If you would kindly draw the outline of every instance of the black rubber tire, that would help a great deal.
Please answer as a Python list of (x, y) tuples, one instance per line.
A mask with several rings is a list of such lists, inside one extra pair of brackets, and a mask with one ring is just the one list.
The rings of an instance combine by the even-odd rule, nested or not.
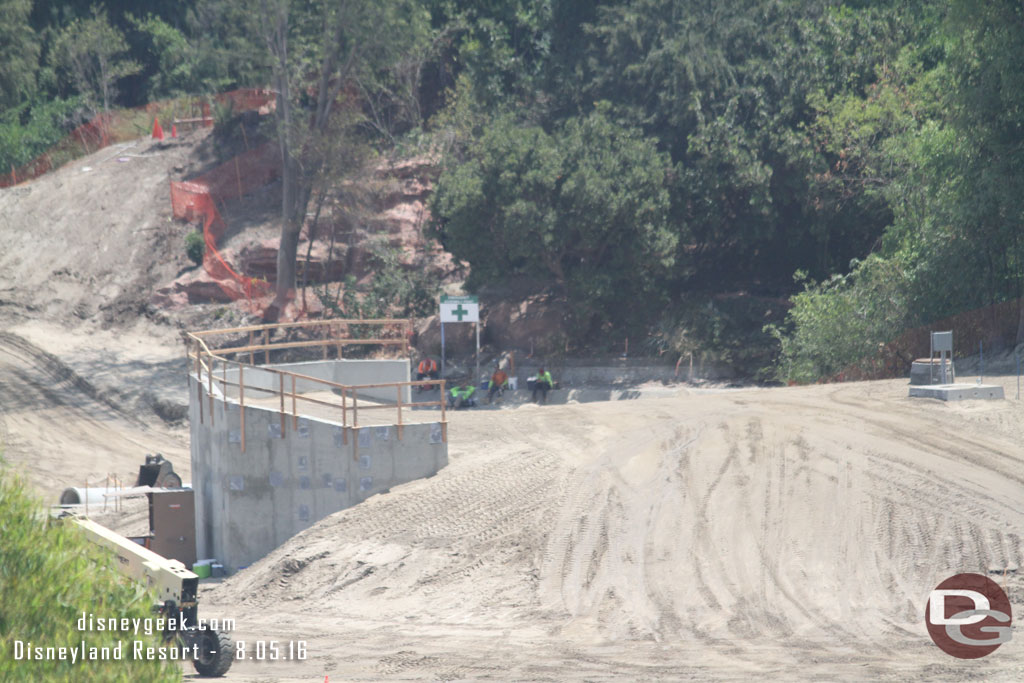
[(234, 659), (235, 654), (233, 640), (225, 633), (207, 630), (199, 638), (199, 645), (200, 659), (193, 660), (193, 664), (200, 677), (221, 677), (229, 670)]

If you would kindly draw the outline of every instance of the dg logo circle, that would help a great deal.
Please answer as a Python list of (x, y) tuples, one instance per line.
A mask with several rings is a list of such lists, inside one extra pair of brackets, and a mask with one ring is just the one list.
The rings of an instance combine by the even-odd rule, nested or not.
[(966, 573), (953, 576), (943, 581), (930, 593), (925, 612), (926, 627), (934, 643), (947, 654), (962, 659), (976, 659), (990, 654), (1012, 637), (1012, 609), (1007, 595), (999, 585), (984, 575), (972, 573)]

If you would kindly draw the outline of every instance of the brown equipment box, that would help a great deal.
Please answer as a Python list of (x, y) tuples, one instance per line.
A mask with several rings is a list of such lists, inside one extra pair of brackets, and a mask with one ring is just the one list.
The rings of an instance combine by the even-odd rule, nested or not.
[(147, 493), (149, 500), (149, 512), (151, 535), (148, 546), (153, 551), (166, 558), (178, 560), (190, 569), (196, 561), (194, 490), (189, 489), (170, 489)]

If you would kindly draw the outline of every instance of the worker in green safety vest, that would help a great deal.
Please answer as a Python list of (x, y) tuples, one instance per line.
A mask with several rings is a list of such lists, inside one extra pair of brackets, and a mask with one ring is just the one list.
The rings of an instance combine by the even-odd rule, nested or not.
[(469, 385), (468, 381), (463, 380), (460, 385), (451, 389), (448, 401), (449, 407), (456, 409), (472, 407), (477, 404), (473, 396), (476, 390), (475, 386)]
[(551, 374), (542, 367), (540, 367), (536, 375), (533, 387), (532, 400), (537, 403), (537, 394), (541, 391), (541, 403), (546, 405), (547, 393), (552, 388), (554, 383)]

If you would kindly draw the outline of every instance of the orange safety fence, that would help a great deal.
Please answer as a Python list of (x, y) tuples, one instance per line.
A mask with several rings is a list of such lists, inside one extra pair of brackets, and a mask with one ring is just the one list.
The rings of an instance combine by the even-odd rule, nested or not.
[(268, 281), (239, 274), (225, 261), (217, 246), (227, 227), (217, 207), (228, 200), (237, 199), (267, 184), (280, 175), (280, 154), (276, 145), (268, 143), (240, 155), (191, 180), (170, 183), (172, 210), (174, 218), (190, 221), (202, 220), (206, 251), (203, 263), (205, 269), (227, 295), (235, 300), (246, 299), (255, 307), (255, 300), (269, 296), (274, 289)]
[(982, 345), (986, 351), (1013, 348), (1016, 344), (1022, 309), (1024, 302), (1019, 298), (964, 312), (938, 320), (929, 324), (906, 330), (897, 338), (885, 344), (880, 344), (876, 355), (848, 368), (834, 378), (840, 381), (881, 379), (907, 377), (913, 360), (928, 357), (930, 350), (930, 332), (953, 330), (954, 356), (961, 357), (977, 354)]
[[(170, 182), (173, 217), (192, 221), (201, 219), (207, 248), (203, 264), (205, 269), (227, 295), (236, 300), (248, 299), (251, 303), (270, 294), (273, 289), (268, 282), (238, 274), (225, 260), (218, 249), (218, 244), (227, 226), (216, 205), (242, 196), (272, 181), (280, 174), (279, 150), (273, 145), (267, 144), (248, 151), (196, 178), (183, 182)], [(185, 120), (205, 126), (213, 126), (209, 98), (191, 99), (149, 103), (132, 109), (104, 113), (75, 128), (63, 139), (35, 159), (0, 176), (0, 188), (32, 180), (67, 162), (116, 143), (138, 138), (141, 125), (152, 127), (155, 116), (188, 112), (199, 115)], [(275, 100), (274, 92), (264, 89), (244, 88), (214, 95), (212, 99), (222, 106), (230, 105), (232, 112), (237, 113), (252, 110), (269, 113)]]
[[(199, 120), (209, 127), (213, 122), (208, 99), (194, 98), (185, 103), (153, 102), (131, 109), (102, 113), (71, 131), (60, 141), (32, 160), (18, 167), (12, 167), (9, 172), (0, 172), (0, 188), (9, 187), (38, 177), (69, 161), (94, 152), (107, 146), (139, 137), (139, 132), (135, 126), (130, 125), (133, 118), (148, 114), (154, 116), (160, 111), (184, 109), (197, 110), (203, 113)], [(273, 92), (263, 89), (245, 88), (214, 95), (213, 99), (221, 104), (232, 103), (232, 108), (236, 113), (253, 109), (268, 111), (275, 98)]]
[(58, 159), (60, 165), (71, 159), (97, 151), (111, 143), (109, 132), (114, 115), (112, 113), (98, 115), (90, 121), (75, 128), (62, 140), (48, 149), (45, 153), (18, 167), (12, 167), (9, 173), (4, 173), (0, 178), (0, 188), (6, 188), (41, 176), (54, 168), (54, 159)]

